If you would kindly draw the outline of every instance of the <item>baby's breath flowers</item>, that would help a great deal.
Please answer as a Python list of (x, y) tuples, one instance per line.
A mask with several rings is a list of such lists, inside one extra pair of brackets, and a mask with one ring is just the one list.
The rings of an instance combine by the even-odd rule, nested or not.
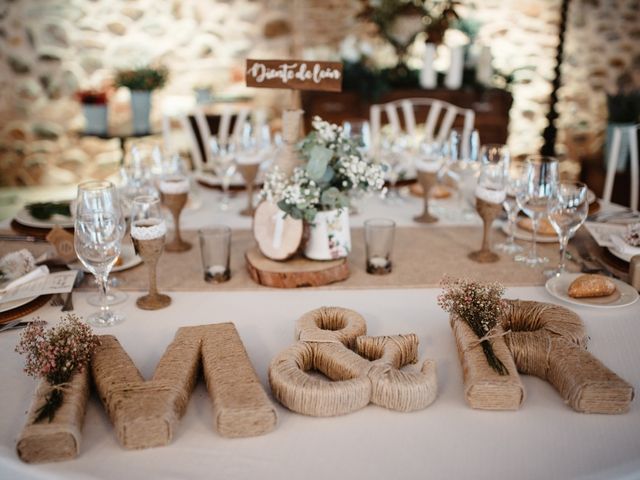
[(45, 379), (53, 388), (46, 398), (46, 403), (39, 409), (35, 422), (39, 422), (45, 418), (52, 420), (58, 408), (62, 405), (63, 397), (63, 389), (75, 373), (82, 370), (90, 361), (93, 351), (99, 342), (89, 326), (81, 321), (76, 315), (70, 313), (63, 317), (58, 325), (46, 331), (41, 323), (33, 322), (23, 331), (15, 351), (26, 356), (25, 365), (25, 371), (29, 376)]
[(501, 375), (507, 375), (508, 371), (502, 362), (495, 354), (487, 337), (491, 335), (506, 307), (505, 302), (501, 299), (504, 292), (504, 286), (497, 282), (487, 283), (478, 282), (467, 279), (454, 279), (445, 276), (441, 282), (443, 291), (438, 297), (438, 304), (444, 310), (457, 316), (468, 324), (481, 341), (480, 343), (491, 367)]
[(289, 179), (276, 167), (266, 177), (262, 193), (262, 197), (277, 204), (284, 211), (295, 218), (313, 222), (317, 212), (343, 208), (347, 208), (350, 202), (349, 193), (356, 191), (371, 192), (381, 190), (384, 185), (383, 169), (380, 165), (369, 162), (364, 158), (357, 145), (344, 131), (342, 127), (326, 122), (316, 116), (312, 122), (313, 130), (298, 144), (298, 150), (304, 162), (303, 166), (296, 167)]

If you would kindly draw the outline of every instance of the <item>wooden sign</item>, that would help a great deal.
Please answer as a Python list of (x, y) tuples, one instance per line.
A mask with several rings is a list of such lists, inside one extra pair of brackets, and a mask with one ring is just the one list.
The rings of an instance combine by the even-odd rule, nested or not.
[(340, 62), (325, 62), (290, 60), (257, 60), (247, 59), (245, 77), (246, 75), (246, 85), (250, 87), (267, 88), (282, 88), (300, 90), (332, 91), (339, 92), (342, 88), (343, 66)]

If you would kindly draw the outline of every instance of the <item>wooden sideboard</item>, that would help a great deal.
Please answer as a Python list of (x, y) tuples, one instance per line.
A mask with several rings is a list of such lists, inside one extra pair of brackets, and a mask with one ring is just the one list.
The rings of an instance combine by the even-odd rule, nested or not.
[[(434, 90), (393, 90), (382, 96), (376, 103), (382, 103), (405, 98), (431, 98), (445, 101), (460, 107), (473, 109), (476, 114), (475, 126), (479, 131), (481, 143), (506, 143), (508, 134), (509, 112), (513, 101), (511, 94), (503, 90), (492, 89), (481, 92), (473, 90), (459, 90), (438, 89)], [(338, 93), (309, 91), (301, 91), (301, 98), (302, 107), (305, 112), (305, 130), (309, 131), (312, 118), (317, 115), (328, 121), (339, 124), (345, 121), (364, 120), (369, 118), (369, 109), (373, 103), (360, 97), (356, 92), (342, 92)], [(423, 122), (425, 118), (418, 117), (418, 121)], [(455, 128), (463, 125), (455, 124)]]

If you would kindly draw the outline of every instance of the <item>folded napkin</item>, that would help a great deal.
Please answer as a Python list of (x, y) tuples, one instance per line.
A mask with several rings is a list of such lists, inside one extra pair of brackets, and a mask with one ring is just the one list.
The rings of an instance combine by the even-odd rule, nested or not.
[(9, 281), (14, 280), (22, 276), (35, 269), (36, 265), (36, 261), (32, 253), (26, 249), (11, 252), (0, 258), (0, 277), (1, 281)]
[(636, 247), (628, 244), (621, 235), (611, 235), (610, 238), (613, 244), (615, 249), (621, 253), (631, 256), (640, 255), (640, 247)]
[(22, 276), (11, 281), (4, 285), (0, 290), (0, 300), (2, 295), (13, 289), (37, 279), (45, 276), (49, 274), (49, 270), (47, 266), (42, 265), (27, 273)]

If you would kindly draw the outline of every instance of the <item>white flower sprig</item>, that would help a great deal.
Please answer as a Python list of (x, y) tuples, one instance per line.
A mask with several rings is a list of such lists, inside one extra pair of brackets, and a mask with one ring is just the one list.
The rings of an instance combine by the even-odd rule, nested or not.
[(317, 212), (349, 207), (349, 194), (355, 191), (373, 192), (381, 190), (384, 186), (383, 168), (378, 164), (370, 163), (360, 152), (357, 145), (340, 126), (327, 122), (316, 116), (312, 122), (313, 130), (297, 145), (304, 164), (295, 168), (289, 179), (276, 167), (266, 177), (262, 193), (263, 198), (278, 204), (281, 209), (295, 218), (300, 218), (312, 223)]

